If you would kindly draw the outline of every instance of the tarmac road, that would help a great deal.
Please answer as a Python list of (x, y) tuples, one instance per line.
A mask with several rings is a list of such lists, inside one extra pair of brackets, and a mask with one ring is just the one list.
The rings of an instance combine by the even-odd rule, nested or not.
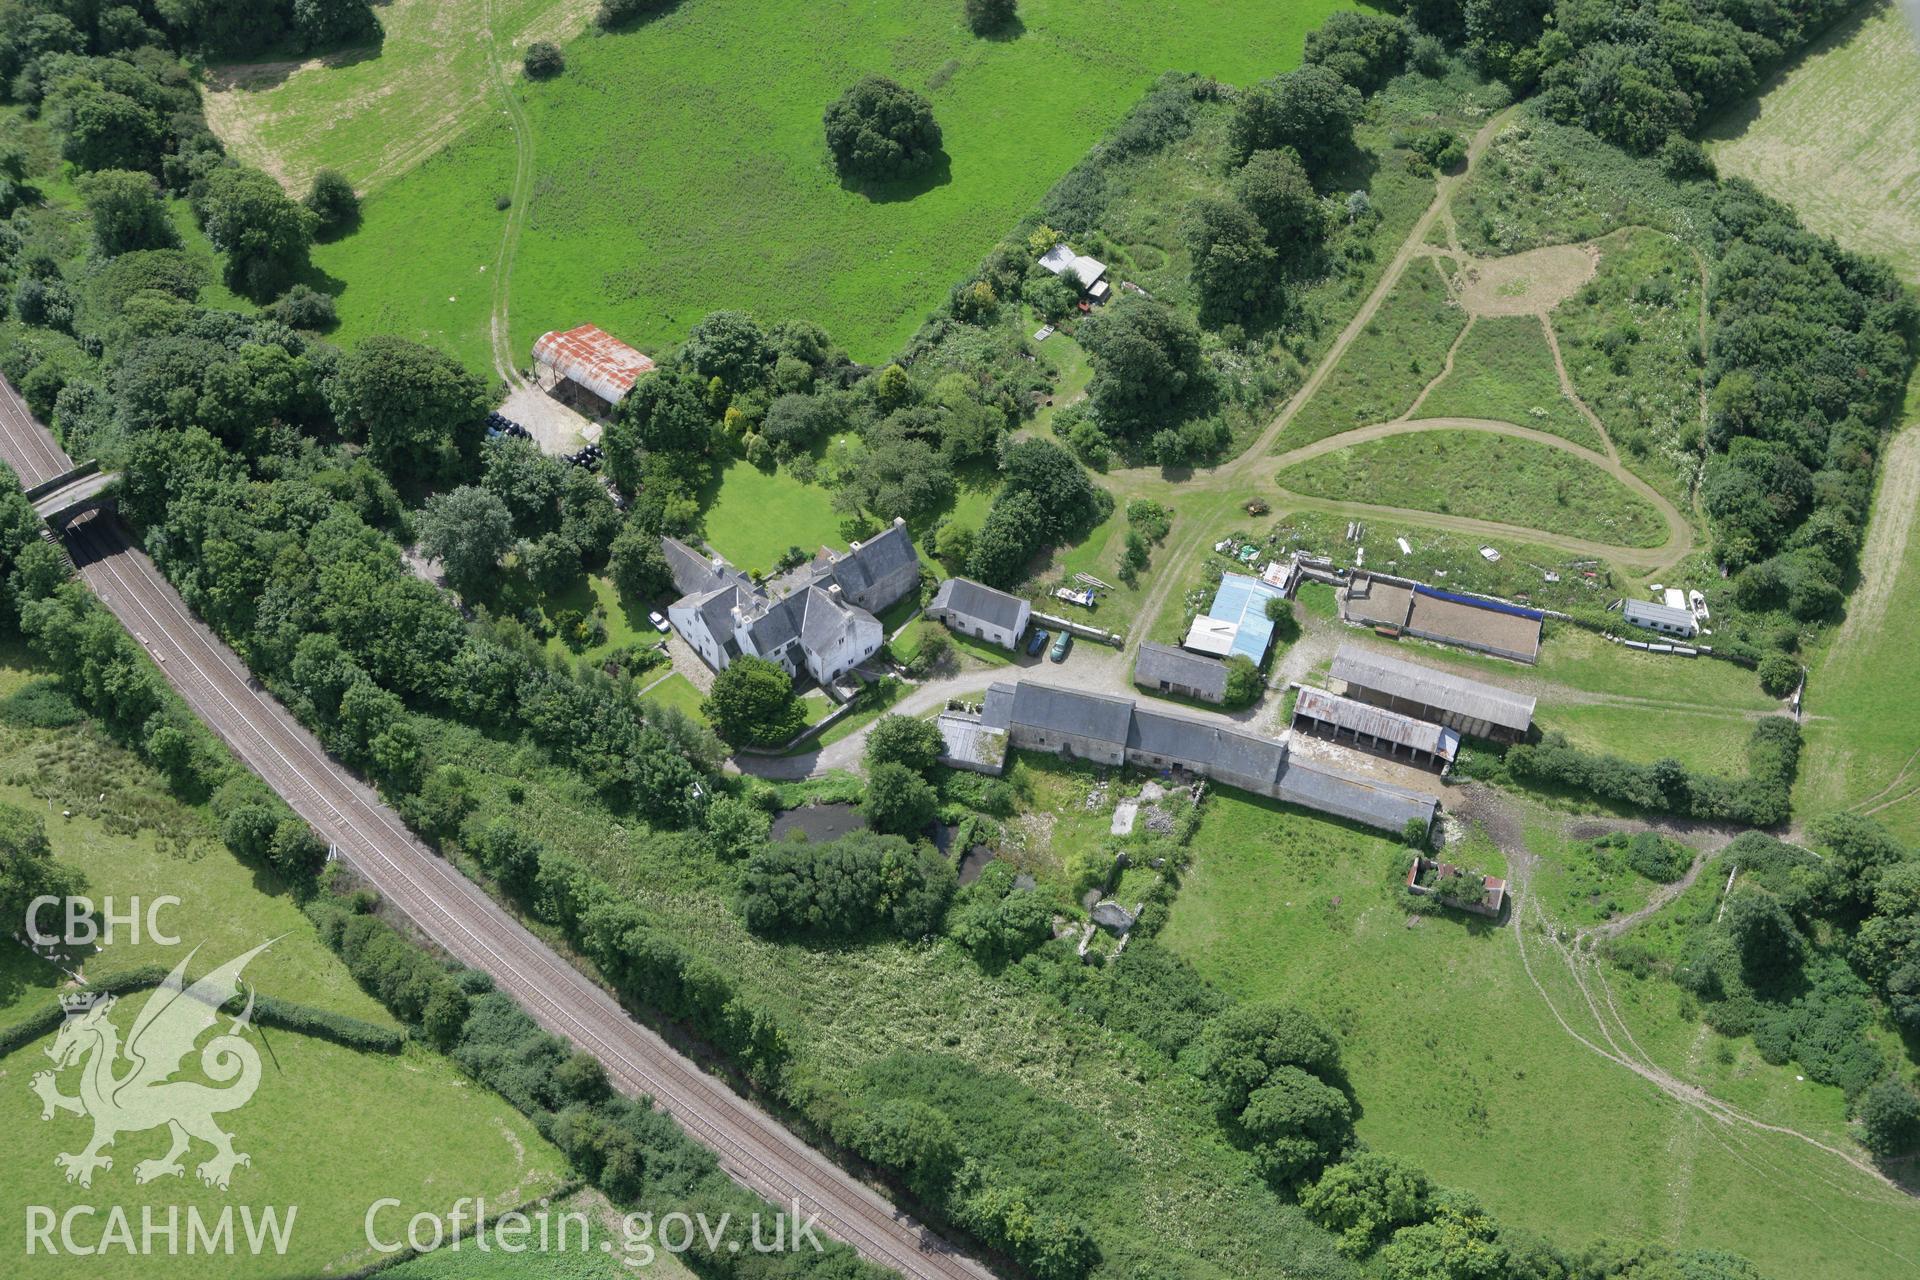
[[(817, 1213), (821, 1232), (847, 1243), (868, 1260), (917, 1280), (979, 1280), (992, 1274), (926, 1229), (628, 1015), (615, 999), (537, 939), (468, 879), (419, 843), (369, 787), (336, 762), (280, 705), (256, 685), (240, 660), (199, 622), (115, 518), (95, 512), (68, 529), (68, 544), (83, 579), (146, 649), (193, 711), (306, 820), (390, 903), (463, 963), (486, 972), (545, 1028), (596, 1055), (623, 1092), (648, 1095), (692, 1136), (716, 1152), (727, 1173), (783, 1210), (798, 1204), (802, 1221)], [(62, 473), (72, 464), (10, 386), (0, 378), (0, 455), (29, 486)]]

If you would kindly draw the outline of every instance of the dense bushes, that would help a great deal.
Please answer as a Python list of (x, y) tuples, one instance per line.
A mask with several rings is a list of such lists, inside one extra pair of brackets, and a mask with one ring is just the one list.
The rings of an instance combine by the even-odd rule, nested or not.
[(968, 574), (995, 587), (1011, 587), (1024, 577), (1027, 564), (1042, 546), (1077, 532), (1085, 533), (1112, 511), (1112, 497), (1093, 483), (1086, 471), (1063, 450), (1045, 440), (1029, 439), (1007, 446), (1001, 454), (1002, 485), (972, 546)]
[(742, 911), (748, 926), (756, 932), (773, 937), (855, 937), (878, 929), (911, 939), (937, 932), (955, 884), (954, 866), (928, 844), (861, 832), (827, 842), (781, 841), (764, 845), (749, 858), (742, 894)]
[(1194, 1045), (1194, 1066), (1232, 1135), (1251, 1149), (1262, 1174), (1279, 1186), (1312, 1177), (1352, 1141), (1353, 1106), (1344, 1089), (1336, 1040), (1314, 1017), (1299, 1009), (1270, 1002), (1252, 1002), (1231, 1006), (1209, 1023)]
[(419, 1025), (430, 1040), (442, 1049), (450, 1048), (457, 1040), (468, 1013), (468, 997), (451, 973), (374, 916), (355, 913), (345, 902), (324, 897), (308, 905), (308, 912), (325, 942), (340, 954), (356, 981), (407, 1023)]
[(1550, 733), (1539, 744), (1521, 744), (1507, 749), (1504, 768), (1511, 777), (1525, 784), (1563, 787), (1636, 808), (1712, 821), (1735, 821), (1766, 828), (1784, 823), (1790, 815), (1791, 790), (1797, 769), (1801, 735), (1796, 721), (1771, 715), (1757, 722), (1747, 747), (1748, 776), (1737, 781), (1690, 770), (1676, 760), (1664, 759), (1645, 766), (1612, 756), (1592, 754), (1571, 746), (1562, 734)]

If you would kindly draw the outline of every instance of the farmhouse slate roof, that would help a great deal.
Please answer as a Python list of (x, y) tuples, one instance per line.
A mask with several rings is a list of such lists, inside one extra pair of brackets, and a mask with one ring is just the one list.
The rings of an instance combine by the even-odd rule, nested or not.
[(1224, 698), (1228, 670), (1225, 663), (1217, 659), (1189, 652), (1176, 647), (1154, 642), (1142, 642), (1135, 665), (1134, 683), (1155, 688), (1163, 681), (1194, 690), (1201, 697)]
[(667, 562), (676, 588), (683, 596), (703, 593), (734, 581), (744, 580), (744, 576), (730, 566), (716, 567), (708, 557), (679, 540), (664, 536), (661, 540), (663, 555)]
[(962, 618), (999, 629), (1012, 630), (1017, 624), (1026, 602), (1018, 597), (968, 579), (955, 577), (944, 580), (937, 590), (930, 607), (934, 611), (947, 610)]
[(1074, 735), (1122, 747), (1127, 743), (1134, 705), (1131, 699), (1079, 691), (1022, 680), (1014, 686), (1009, 723)]
[(1358, 686), (1524, 734), (1531, 724), (1536, 699), (1497, 686), (1448, 673), (1392, 656), (1361, 649), (1352, 645), (1342, 645), (1334, 658), (1330, 675), (1350, 686)]
[(989, 686), (982, 704), (981, 723), (986, 727), (1003, 731), (1010, 728), (1015, 685), (1005, 682), (995, 682)]
[(1279, 774), (1288, 756), (1284, 742), (1137, 705), (1134, 710), (1128, 744), (1130, 749), (1271, 783)]
[(917, 563), (917, 555), (903, 521), (896, 522), (872, 538), (855, 544), (843, 556), (829, 553), (830, 563), (825, 571), (849, 593), (856, 593), (885, 578), (910, 563)]

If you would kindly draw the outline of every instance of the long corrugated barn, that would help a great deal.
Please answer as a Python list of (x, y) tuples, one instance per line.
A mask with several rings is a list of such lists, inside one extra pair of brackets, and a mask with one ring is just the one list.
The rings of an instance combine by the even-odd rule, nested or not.
[(1524, 738), (1531, 726), (1536, 699), (1507, 689), (1350, 645), (1342, 645), (1332, 662), (1331, 677), (1343, 683), (1346, 697), (1415, 718), (1437, 722), (1471, 736), (1509, 742)]
[(1295, 730), (1323, 735), (1338, 743), (1343, 733), (1357, 746), (1369, 746), (1383, 751), (1390, 756), (1409, 756), (1418, 764), (1444, 768), (1451, 764), (1458, 750), (1459, 731), (1316, 688), (1302, 687), (1296, 702), (1293, 721)]

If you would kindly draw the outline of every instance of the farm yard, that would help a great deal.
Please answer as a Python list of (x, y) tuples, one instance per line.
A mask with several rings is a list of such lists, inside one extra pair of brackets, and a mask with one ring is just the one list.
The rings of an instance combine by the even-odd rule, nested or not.
[[(587, 36), (568, 45), (568, 71), (551, 82), (512, 81), (517, 111), (498, 112), (496, 97), (471, 97), (461, 110), (466, 129), (433, 157), (372, 190), (359, 232), (315, 251), (318, 269), (341, 282), (342, 339), (392, 331), (436, 342), (476, 370), (490, 367), (491, 272), (511, 210), (495, 209), (496, 194), (526, 202), (512, 273), (509, 349), (523, 353), (537, 335), (592, 311), (600, 323), (647, 350), (667, 347), (712, 309), (747, 308), (768, 321), (799, 316), (822, 323), (859, 360), (889, 356), (982, 252), (1076, 162), (1160, 71), (1195, 68), (1240, 84), (1297, 63), (1303, 34), (1337, 5), (1329, 1), (1284, 9), (1236, 0), (1195, 23), (1174, 9), (1126, 0), (1094, 22), (1064, 0), (1023, 4), (1019, 39), (983, 42), (969, 36), (951, 9), (890, 0), (876, 7), (778, 2), (751, 5), (684, 4), (629, 32)], [(820, 138), (820, 111), (857, 73), (876, 69), (929, 93), (945, 132), (946, 165), (918, 186), (861, 191), (844, 187), (830, 169)], [(294, 141), (300, 168), (329, 163), (373, 173), (350, 130), (333, 127), (351, 91), (328, 88), (328, 71), (295, 75), (283, 90), (231, 97), (214, 118), (227, 137)], [(380, 56), (339, 74), (381, 78), (376, 92), (399, 98), (415, 63)], [(484, 25), (486, 5), (438, 6), (439, 20)], [(532, 171), (530, 183), (516, 183), (517, 147)], [(414, 122), (396, 118), (387, 128), (411, 135)], [(404, 245), (410, 269), (389, 270)]]
[[(1744, 183), (1717, 181), (1693, 114), (1730, 105), (1671, 38), (1693, 27), (1770, 50), (1735, 0), (1665, 10), (1646, 44), (1575, 5), (1498, 51), (1473, 19), (1444, 37), (1342, 1), (1020, 6), (614, 0), (592, 21), (585, 0), (392, 0), (349, 41), (291, 6), (285, 40), (209, 72), (171, 27), (127, 57), (32, 52), (62, 28), (0, 23), (26, 154), (0, 154), (0, 446), (58, 444), (110, 473), (128, 561), (167, 578), (250, 692), (308, 729), (374, 822), (317, 838), (164, 694), (194, 674), (110, 593), (90, 597), (38, 532), (61, 501), (0, 484), (0, 614), (48, 665), (0, 649), (0, 800), (44, 821), (95, 891), (180, 892), (183, 922), (222, 949), (281, 933), (257, 970), (263, 993), (364, 1022), (377, 1055), (261, 1021), (269, 1062), (247, 1180), (324, 1203), (287, 1275), (356, 1271), (361, 1189), (389, 1175), (407, 1207), (547, 1197), (597, 1216), (758, 1203), (690, 1144), (716, 1141), (733, 1169), (786, 1142), (720, 1092), (732, 1088), (901, 1211), (846, 1218), (861, 1249), (914, 1276), (912, 1217), (997, 1271), (1054, 1280), (1550, 1280), (1904, 1278), (1920, 1266), (1916, 1044), (1920, 798), (1903, 617), (1920, 608), (1920, 429), (1892, 434), (1920, 298)], [(582, 995), (601, 987), (668, 1047), (633, 1037), (612, 1005), (561, 1010), (544, 983), (515, 987), (570, 1050), (394, 915), (410, 857), (475, 921), (481, 894), (555, 953), (509, 948)], [(88, 76), (152, 100), (153, 146), (88, 134)], [(0, 958), (0, 1034), (43, 1007), (56, 976), (22, 953)], [(49, 1198), (65, 1123), (41, 1127), (24, 1089), (0, 1113)], [(614, 1096), (595, 1064), (662, 1067), (672, 1119)], [(842, 1256), (746, 1262), (771, 1280), (867, 1280), (867, 1263)], [(129, 12), (75, 13), (88, 49), (130, 48)], [(417, 1132), (420, 1149), (371, 1169), (366, 1125)], [(400, 1263), (397, 1277), (507, 1274), (446, 1255)], [(1775, 95), (1874, 28), (1875, 14), (1792, 66)], [(799, 1166), (799, 1195), (866, 1197), (828, 1168)], [(86, 961), (95, 978), (170, 956), (120, 945)], [(348, 847), (376, 824), (413, 831), (376, 864)], [(1641, 69), (1647, 116), (1589, 89)], [(491, 924), (467, 924), (478, 962), (511, 987)], [(626, 1270), (590, 1256), (539, 1269), (582, 1280)], [(242, 233), (269, 213), (287, 241), (260, 249)], [(44, 1038), (0, 1061), (16, 1085)]]

